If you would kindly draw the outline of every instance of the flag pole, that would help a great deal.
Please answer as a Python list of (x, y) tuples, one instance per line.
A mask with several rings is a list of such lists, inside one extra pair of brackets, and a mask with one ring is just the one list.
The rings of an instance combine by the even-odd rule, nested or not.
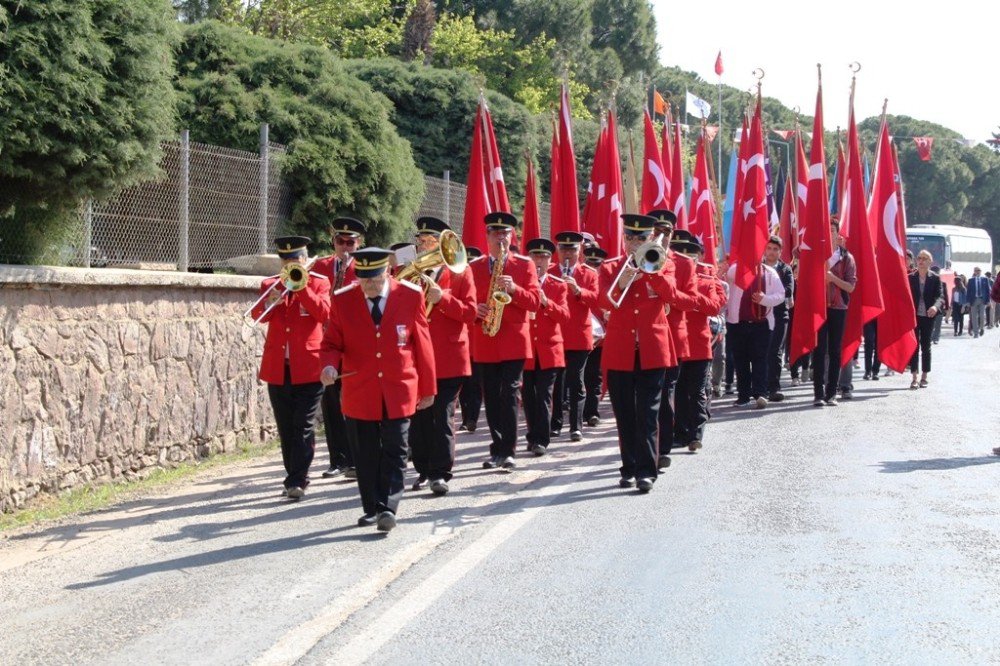
[[(718, 73), (718, 111), (719, 133), (721, 136), (723, 129), (723, 122), (722, 115), (723, 111), (722, 102), (721, 73)], [(718, 147), (718, 161), (716, 166), (717, 170), (717, 180), (721, 190), (721, 174), (722, 152), (722, 141), (720, 135), (720, 139)]]

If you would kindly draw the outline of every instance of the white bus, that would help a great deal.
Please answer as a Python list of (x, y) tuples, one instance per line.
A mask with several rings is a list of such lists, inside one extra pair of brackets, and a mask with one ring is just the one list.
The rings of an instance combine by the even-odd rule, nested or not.
[[(906, 230), (908, 248), (916, 255), (920, 251), (926, 249), (932, 254), (934, 261), (942, 270), (942, 276), (949, 284), (949, 288), (953, 285), (954, 275), (972, 276), (974, 268), (979, 266), (984, 274), (993, 270), (992, 242), (988, 233), (982, 229), (952, 225), (923, 224), (910, 226)], [(946, 269), (950, 261), (950, 270)]]

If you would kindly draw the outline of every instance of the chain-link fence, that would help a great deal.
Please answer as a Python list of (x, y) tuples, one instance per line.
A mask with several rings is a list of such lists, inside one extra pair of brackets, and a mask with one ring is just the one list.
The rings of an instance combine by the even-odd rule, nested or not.
[[(462, 231), (464, 210), (466, 196), (466, 186), (447, 179), (425, 176), (425, 197), (419, 209), (418, 216), (427, 215), (437, 217), (445, 221), (461, 236)], [(546, 202), (540, 202), (539, 213), (541, 232), (542, 237), (549, 237), (551, 212), (550, 204)]]
[[(257, 255), (272, 252), (271, 240), (281, 232), (292, 208), (291, 188), (282, 178), (275, 161), (286, 152), (284, 146), (268, 142), (266, 126), (262, 127), (259, 153), (189, 142), (185, 131), (180, 141), (163, 143), (162, 178), (125, 190), (107, 201), (86, 203), (64, 243), (46, 254), (45, 262), (68, 266), (123, 267), (169, 270), (233, 270), (252, 273), (257, 265)], [(467, 186), (451, 181), (445, 173), (445, 178), (425, 177), (426, 194), (418, 214), (440, 217), (461, 235)], [(542, 202), (539, 211), (542, 236), (549, 237), (550, 205)], [(0, 263), (26, 263), (30, 258), (0, 255)]]

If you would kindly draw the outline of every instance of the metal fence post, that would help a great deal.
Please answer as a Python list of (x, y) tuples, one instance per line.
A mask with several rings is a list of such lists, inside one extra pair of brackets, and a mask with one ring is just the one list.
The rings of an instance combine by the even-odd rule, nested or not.
[(180, 175), (179, 190), (179, 248), (177, 270), (185, 273), (189, 267), (189, 209), (190, 153), (189, 130), (182, 130), (181, 135)]
[(93, 228), (93, 199), (88, 199), (85, 206), (84, 215), (83, 255), (82, 260), (82, 266), (86, 268), (90, 268), (91, 264)]
[(450, 226), (451, 222), (450, 217), (450, 170), (445, 170), (443, 175), (444, 181), (445, 196), (444, 197), (444, 221)]
[(262, 123), (260, 129), (260, 188), (258, 253), (263, 254), (267, 253), (268, 247), (268, 223), (269, 193), (268, 189), (269, 181), (269, 127), (268, 123)]

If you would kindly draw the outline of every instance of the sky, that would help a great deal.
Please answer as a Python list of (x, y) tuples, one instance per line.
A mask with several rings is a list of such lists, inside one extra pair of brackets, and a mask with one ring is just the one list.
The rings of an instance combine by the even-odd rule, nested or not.
[(711, 84), (719, 81), (713, 70), (717, 53), (722, 50), (724, 84), (744, 89), (754, 86), (753, 69), (763, 68), (762, 92), (791, 108), (798, 106), (804, 115), (814, 115), (817, 84), (817, 62), (823, 65), (823, 111), (827, 132), (847, 125), (851, 72), (848, 64), (857, 61), (862, 67), (857, 76), (855, 102), (858, 121), (881, 113), (884, 98), (888, 98), (888, 113), (934, 122), (961, 133), (965, 138), (983, 142), (1000, 129), (1000, 80), (997, 76), (1000, 3), (959, 0), (928, 4), (923, 11), (918, 3), (846, 0), (834, 3), (782, 0), (755, 3), (720, 0), (696, 5), (706, 19), (697, 30), (692, 6), (666, 0), (652, 0), (657, 26), (661, 64), (695, 72)]

